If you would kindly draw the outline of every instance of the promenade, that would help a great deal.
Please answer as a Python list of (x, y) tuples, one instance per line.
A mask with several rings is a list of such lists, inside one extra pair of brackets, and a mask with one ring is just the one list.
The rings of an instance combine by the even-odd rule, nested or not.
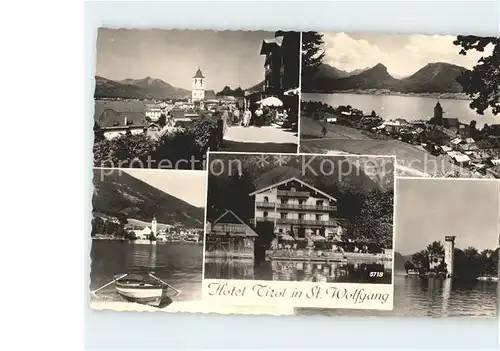
[(244, 152), (271, 152), (296, 153), (298, 141), (297, 133), (295, 133), (277, 126), (269, 126), (257, 127), (253, 126), (245, 127), (237, 125), (228, 127), (224, 136), (224, 144), (222, 148), (223, 151)]

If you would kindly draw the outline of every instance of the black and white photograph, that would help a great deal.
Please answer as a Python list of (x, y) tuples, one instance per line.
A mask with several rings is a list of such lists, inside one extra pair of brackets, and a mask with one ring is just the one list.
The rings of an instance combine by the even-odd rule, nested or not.
[(136, 310), (144, 310), (144, 305), (168, 311), (189, 310), (192, 304), (201, 299), (203, 227), (206, 180), (205, 171), (186, 171), (131, 169), (103, 169), (95, 168), (94, 173), (94, 185), (92, 219), (91, 275), (90, 273), (91, 307), (95, 309)]
[(399, 178), (396, 183), (396, 197), (394, 275), (394, 311), (356, 311), (341, 309), (297, 309), (295, 314), (302, 315), (413, 316), (487, 318), (497, 318), (498, 298), (500, 219), (500, 183), (495, 180), (431, 179), (409, 179)]
[(207, 219), (205, 231), (204, 270), (204, 279), (288, 282), (377, 284), (392, 286), (394, 197), (394, 172), (395, 162), (394, 157), (357, 156), (292, 155), (288, 154), (245, 154), (209, 153), (207, 204)]
[(302, 36), (302, 69), (300, 137), (300, 152), (317, 153), (396, 155), (398, 165), (397, 174), (401, 176), (420, 177), (474, 178), (500, 178), (500, 132), (499, 77), (500, 47), (498, 38), (467, 35), (435, 35), (332, 32), (334, 33), (304, 32)]
[(300, 32), (233, 31), (138, 29), (115, 29), (99, 28), (96, 51), (94, 129), (94, 166), (109, 168), (140, 168), (204, 170), (207, 151), (256, 152), (283, 152), (296, 153), (298, 148), (298, 123), (300, 64)]

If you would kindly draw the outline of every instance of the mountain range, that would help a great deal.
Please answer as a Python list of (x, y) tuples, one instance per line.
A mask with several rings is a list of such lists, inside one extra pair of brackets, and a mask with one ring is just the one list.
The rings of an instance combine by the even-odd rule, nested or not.
[(92, 201), (93, 212), (100, 213), (112, 216), (121, 215), (131, 218), (150, 223), (153, 217), (156, 216), (158, 222), (172, 225), (177, 223), (190, 228), (203, 228), (204, 209), (196, 207), (184, 201), (162, 191), (122, 171), (114, 171), (109, 174), (101, 175), (100, 170), (95, 169), (93, 178), (94, 190)]
[(328, 92), (352, 90), (357, 90), (382, 89), (403, 93), (461, 93), (463, 89), (456, 79), (464, 72), (468, 70), (466, 68), (452, 64), (441, 62), (436, 63), (429, 63), (410, 76), (404, 78), (398, 79), (392, 76), (384, 65), (380, 63), (372, 67), (348, 72), (339, 69), (326, 64), (321, 64), (314, 76), (311, 85), (302, 89), (306, 92)]
[(186, 98), (191, 96), (191, 92), (185, 89), (175, 87), (159, 79), (148, 77), (141, 79), (127, 79), (119, 81), (111, 80), (97, 75), (95, 78), (96, 83), (94, 97), (97, 98), (118, 98), (141, 99), (167, 99)]

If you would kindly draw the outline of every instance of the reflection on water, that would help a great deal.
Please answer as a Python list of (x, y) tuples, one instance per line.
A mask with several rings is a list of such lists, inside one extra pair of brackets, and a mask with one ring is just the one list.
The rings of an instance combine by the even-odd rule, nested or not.
[(283, 281), (303, 281), (327, 283), (336, 282), (391, 284), (391, 265), (382, 263), (370, 263), (362, 262), (344, 264), (342, 263), (321, 263), (301, 261), (266, 261), (258, 262), (251, 260), (230, 260), (205, 258), (205, 278), (214, 279), (268, 280)]
[[(139, 244), (116, 241), (101, 241), (93, 240), (91, 254), (91, 290), (98, 288), (113, 279), (114, 275), (137, 270), (144, 271), (154, 271), (156, 276), (183, 291), (175, 300), (192, 300), (201, 299), (202, 245), (187, 243)], [(113, 284), (98, 293), (101, 297), (112, 300), (121, 298), (115, 292)]]
[(416, 276), (406, 276), (404, 272), (396, 272), (394, 282), (395, 294), (393, 311), (370, 311), (339, 309), (296, 309), (296, 315), (341, 315), (364, 316), (427, 316), (438, 317), (455, 316), (496, 317), (498, 308), (498, 282), (480, 282), (462, 283), (449, 279), (444, 280), (433, 278), (420, 278)]

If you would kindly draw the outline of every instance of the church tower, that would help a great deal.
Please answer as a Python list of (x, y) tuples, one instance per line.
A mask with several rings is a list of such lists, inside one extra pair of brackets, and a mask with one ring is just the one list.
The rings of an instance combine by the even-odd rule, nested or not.
[(155, 216), (154, 215), (152, 222), (151, 221), (151, 226), (152, 232), (155, 237), (157, 237), (157, 221)]
[(192, 101), (199, 101), (204, 100), (205, 96), (205, 78), (202, 73), (200, 68), (198, 68), (198, 69), (193, 77), (192, 88)]
[(439, 101), (438, 101), (434, 108), (434, 120), (436, 124), (441, 124), (443, 120), (443, 109)]

